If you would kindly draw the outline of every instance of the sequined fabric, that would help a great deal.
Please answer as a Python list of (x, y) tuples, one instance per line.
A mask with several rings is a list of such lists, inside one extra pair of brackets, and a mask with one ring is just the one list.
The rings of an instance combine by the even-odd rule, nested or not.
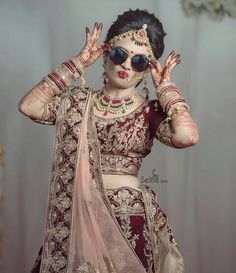
[[(144, 186), (139, 190), (124, 186), (116, 189), (106, 189), (106, 193), (118, 223), (127, 240), (127, 243), (130, 244), (136, 256), (142, 263), (147, 273), (155, 273), (155, 263), (154, 254), (158, 253), (160, 245), (159, 240), (159, 234), (162, 229), (167, 223), (167, 218), (157, 203), (156, 195), (151, 188)], [(42, 249), (40, 249), (39, 255), (31, 272), (32, 273), (39, 273), (41, 260)], [(145, 203), (145, 192), (149, 193), (151, 202), (148, 209)], [(176, 245), (170, 228), (168, 227), (169, 240), (170, 244)], [(153, 223), (149, 226), (148, 219), (152, 219)], [(153, 230), (149, 229), (153, 228)]]
[[(158, 126), (166, 117), (159, 107), (157, 101), (147, 101), (131, 113), (115, 120), (96, 121), (96, 128), (93, 120), (92, 109), (89, 116), (88, 125), (90, 169), (91, 175), (105, 205), (125, 240), (132, 249), (131, 253), (135, 255), (148, 273), (183, 272), (182, 258), (172, 239), (169, 228), (167, 229), (167, 220), (164, 214), (160, 209), (155, 199), (155, 195), (149, 188), (144, 188), (140, 191), (128, 188), (120, 188), (115, 191), (105, 191), (102, 182), (101, 171), (105, 172), (109, 166), (110, 160), (113, 156), (128, 158), (128, 164), (112, 164), (111, 173), (130, 174), (136, 174), (140, 166), (142, 158), (150, 152), (153, 140)], [(42, 119), (34, 121), (46, 124), (56, 124), (56, 132), (49, 191), (49, 195), (45, 236), (42, 254), (38, 258), (32, 273), (40, 272), (63, 273), (68, 272), (68, 262), (71, 254), (70, 239), (72, 227), (72, 211), (74, 200), (74, 190), (78, 147), (81, 131), (81, 123), (87, 103), (87, 94), (91, 90), (81, 90), (77, 88), (72, 88), (48, 104), (48, 115), (44, 115)], [(100, 167), (100, 148), (102, 160), (106, 154), (111, 158), (102, 163), (102, 171)], [(175, 265), (175, 270), (169, 270), (169, 265)]]
[(122, 174), (137, 175), (144, 157), (150, 153), (156, 130), (161, 122), (166, 118), (166, 114), (161, 109), (157, 101), (153, 100), (154, 101), (145, 101), (137, 108), (132, 112), (122, 117), (114, 118), (107, 118), (97, 117), (95, 118), (97, 130), (98, 139), (100, 143), (101, 161), (102, 172), (105, 174)]

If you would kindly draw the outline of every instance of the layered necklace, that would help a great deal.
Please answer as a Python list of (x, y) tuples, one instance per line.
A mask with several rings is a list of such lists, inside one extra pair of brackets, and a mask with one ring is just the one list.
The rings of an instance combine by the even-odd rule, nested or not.
[(109, 93), (107, 92), (105, 88), (103, 88), (100, 92), (96, 93), (93, 97), (94, 105), (98, 111), (99, 111), (103, 112), (103, 116), (109, 115), (107, 114), (109, 113), (113, 114), (117, 114), (120, 113), (125, 114), (128, 109), (132, 108), (136, 101), (137, 93), (135, 90), (129, 95), (123, 97), (119, 97), (114, 99), (110, 97)]

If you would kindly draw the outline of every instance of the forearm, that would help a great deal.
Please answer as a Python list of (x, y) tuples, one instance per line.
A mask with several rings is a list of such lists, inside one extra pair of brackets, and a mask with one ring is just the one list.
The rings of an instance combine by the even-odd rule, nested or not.
[(187, 103), (185, 99), (181, 96), (180, 92), (175, 85), (171, 83), (166, 83), (168, 84), (164, 84), (157, 89), (157, 95), (159, 98), (162, 108), (166, 113), (168, 117), (158, 128), (157, 132), (157, 136), (160, 141), (169, 146), (176, 148), (182, 148), (194, 145), (198, 142), (199, 138), (198, 128), (197, 127), (189, 112), (189, 108)]
[(171, 125), (172, 129), (171, 140), (174, 146), (180, 148), (189, 147), (187, 146), (192, 146), (198, 143), (199, 139), (199, 134), (197, 126), (190, 114), (187, 110), (183, 109), (184, 110), (180, 112), (172, 115), (171, 120)]
[(40, 82), (22, 98), (19, 104), (19, 111), (29, 117), (33, 119), (39, 119), (43, 117), (48, 115), (49, 110), (47, 106), (52, 99), (55, 95), (59, 95), (65, 89), (75, 80), (81, 75), (83, 74), (83, 68), (80, 62), (78, 57), (74, 58), (76, 59), (72, 59), (64, 63), (58, 67), (51, 73), (44, 77), (41, 82)]

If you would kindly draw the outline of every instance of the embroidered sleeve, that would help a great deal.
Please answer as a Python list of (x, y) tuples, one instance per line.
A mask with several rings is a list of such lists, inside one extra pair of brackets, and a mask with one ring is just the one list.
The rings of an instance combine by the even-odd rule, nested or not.
[(152, 137), (156, 137), (159, 141), (165, 145), (175, 148), (175, 146), (172, 142), (172, 130), (171, 123), (167, 116), (167, 114), (163, 112), (162, 108), (158, 100), (155, 100), (151, 102), (151, 106), (150, 113), (151, 114), (150, 119), (150, 129), (151, 135)]
[(180, 113), (176, 114), (174, 114), (172, 118), (166, 118), (158, 127), (156, 131), (156, 136), (159, 141), (168, 146), (175, 148), (183, 148), (188, 147), (194, 145), (198, 142), (199, 138), (198, 130), (197, 127), (190, 114), (187, 110), (185, 110)]
[(49, 102), (49, 103), (44, 106), (44, 110), (41, 118), (39, 119), (35, 119), (31, 118), (33, 121), (41, 124), (50, 125), (54, 125), (56, 120), (57, 115), (57, 111), (58, 111), (61, 100), (61, 99), (60, 95), (54, 95), (50, 101)]
[(150, 116), (149, 127), (151, 135), (151, 137), (156, 137), (156, 133), (158, 128), (160, 125), (167, 117), (166, 113), (164, 113), (160, 105), (158, 100), (154, 100), (150, 102)]
[(172, 133), (173, 133), (171, 125), (171, 122), (167, 117), (158, 127), (156, 131), (156, 138), (162, 143), (168, 146), (175, 148), (177, 148), (172, 142)]

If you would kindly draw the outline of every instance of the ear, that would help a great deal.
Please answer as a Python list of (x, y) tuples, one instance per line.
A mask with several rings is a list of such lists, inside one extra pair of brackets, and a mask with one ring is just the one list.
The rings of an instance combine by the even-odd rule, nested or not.
[(103, 56), (104, 63), (106, 63), (108, 59), (108, 54), (109, 53), (105, 52), (104, 51)]
[(106, 65), (107, 63), (108, 57), (106, 53), (103, 53), (103, 68), (106, 69)]

